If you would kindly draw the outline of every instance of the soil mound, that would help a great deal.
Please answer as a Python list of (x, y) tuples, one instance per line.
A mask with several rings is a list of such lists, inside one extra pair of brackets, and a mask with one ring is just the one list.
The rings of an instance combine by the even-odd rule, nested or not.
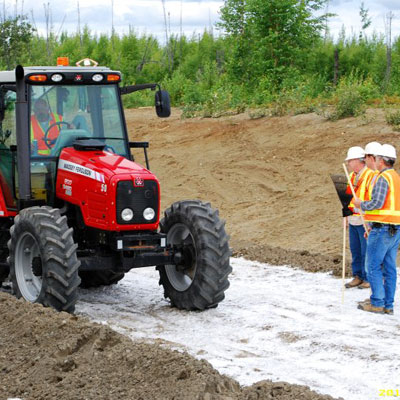
[(92, 323), (83, 318), (64, 313), (57, 313), (51, 309), (19, 300), (6, 293), (0, 293), (0, 343), (2, 351), (0, 357), (0, 398), (5, 399), (12, 397), (24, 399), (127, 399), (199, 399), (203, 400), (254, 399), (266, 399), (329, 400), (333, 397), (316, 394), (305, 387), (283, 383), (275, 383), (264, 381), (243, 389), (236, 381), (220, 374), (205, 360), (197, 360), (185, 353), (170, 350), (157, 345), (140, 342), (135, 342), (105, 326)]

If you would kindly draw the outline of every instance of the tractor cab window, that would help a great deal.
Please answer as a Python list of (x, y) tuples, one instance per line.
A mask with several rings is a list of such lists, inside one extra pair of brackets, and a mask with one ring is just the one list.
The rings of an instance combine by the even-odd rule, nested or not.
[(15, 209), (15, 193), (16, 189), (15, 184), (16, 180), (15, 153), (11, 150), (11, 146), (16, 145), (16, 120), (15, 113), (16, 93), (13, 91), (1, 88), (0, 93), (1, 108), (0, 129), (0, 187), (8, 209)]
[(52, 156), (59, 156), (63, 148), (72, 146), (76, 139), (85, 138), (94, 138), (105, 142), (107, 150), (114, 152), (125, 157), (129, 155), (126, 143), (125, 129), (122, 118), (117, 85), (67, 85), (65, 86), (31, 86), (31, 119), (30, 123), (31, 141), (31, 153), (33, 157)]
[(52, 205), (55, 197), (54, 189), (57, 159), (64, 147), (71, 147), (76, 140), (92, 138), (105, 142), (105, 150), (127, 157), (129, 156), (126, 137), (117, 85), (78, 85), (52, 86), (44, 86), (34, 85), (30, 86), (30, 128), (31, 150), (31, 185), (34, 198), (39, 199), (45, 199), (48, 204)]
[(4, 116), (1, 122), (0, 127), (0, 144), (1, 144), (9, 148), (12, 145), (16, 145), (16, 125), (15, 112), (16, 94), (14, 91), (6, 90), (2, 94), (4, 101)]

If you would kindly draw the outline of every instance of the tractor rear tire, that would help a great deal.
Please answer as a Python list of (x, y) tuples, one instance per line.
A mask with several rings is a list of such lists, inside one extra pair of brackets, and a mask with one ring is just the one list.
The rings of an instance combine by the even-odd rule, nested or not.
[(172, 305), (180, 309), (191, 310), (202, 310), (216, 307), (225, 297), (225, 291), (229, 286), (228, 277), (232, 270), (229, 262), (231, 253), (228, 242), (229, 238), (225, 231), (225, 222), (220, 220), (218, 211), (211, 208), (209, 203), (194, 200), (177, 202), (165, 211), (165, 216), (160, 222), (160, 228), (162, 232), (167, 234), (167, 245), (172, 246), (183, 254), (183, 261), (178, 265), (168, 265), (158, 266), (160, 277), (160, 283), (164, 288), (164, 296), (170, 299)]
[(107, 286), (115, 284), (124, 278), (125, 274), (120, 272), (116, 272), (111, 270), (106, 270), (102, 271), (82, 271), (79, 273), (81, 280), (81, 288), (92, 288), (102, 286)]
[(10, 276), (14, 293), (18, 299), (22, 297), (29, 302), (42, 304), (60, 311), (73, 312), (77, 298), (77, 292), (80, 281), (78, 270), (80, 265), (76, 253), (77, 246), (73, 240), (73, 229), (68, 227), (67, 218), (61, 215), (58, 209), (54, 209), (50, 207), (30, 207), (22, 210), (14, 219), (14, 224), (10, 230), (11, 238), (8, 243), (9, 252)]

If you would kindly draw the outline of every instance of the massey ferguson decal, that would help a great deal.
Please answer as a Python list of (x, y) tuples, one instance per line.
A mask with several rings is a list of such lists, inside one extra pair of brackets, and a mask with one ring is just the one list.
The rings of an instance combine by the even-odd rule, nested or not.
[(68, 179), (64, 179), (63, 189), (65, 190), (65, 195), (72, 196), (72, 180)]
[(104, 175), (97, 172), (89, 168), (87, 168), (75, 163), (61, 159), (59, 161), (58, 169), (68, 171), (72, 173), (79, 174), (103, 183), (105, 182), (105, 178)]
[(139, 187), (143, 187), (144, 185), (144, 180), (140, 177), (135, 177), (134, 182), (134, 186)]

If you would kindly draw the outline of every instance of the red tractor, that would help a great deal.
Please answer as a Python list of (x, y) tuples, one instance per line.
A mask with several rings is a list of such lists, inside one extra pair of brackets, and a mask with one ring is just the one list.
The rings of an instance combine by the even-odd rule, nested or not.
[[(78, 287), (93, 287), (116, 283), (132, 268), (157, 266), (165, 295), (175, 307), (188, 310), (202, 310), (217, 306), (229, 285), (228, 276), (231, 271), (228, 238), (217, 211), (208, 204), (198, 200), (179, 201), (169, 206), (160, 222), (160, 186), (156, 177), (149, 169), (147, 154), (148, 142), (129, 142), (121, 99), (121, 95), (144, 89), (155, 90), (155, 106), (158, 117), (168, 117), (170, 113), (169, 95), (156, 84), (149, 84), (120, 87), (121, 73), (104, 67), (79, 66), (27, 67), (17, 66), (15, 71), (0, 72), (0, 282), (9, 278), (15, 296), (62, 311), (73, 312), (78, 295)], [(135, 162), (131, 152), (132, 148), (142, 148), (145, 154), (146, 168)]]

